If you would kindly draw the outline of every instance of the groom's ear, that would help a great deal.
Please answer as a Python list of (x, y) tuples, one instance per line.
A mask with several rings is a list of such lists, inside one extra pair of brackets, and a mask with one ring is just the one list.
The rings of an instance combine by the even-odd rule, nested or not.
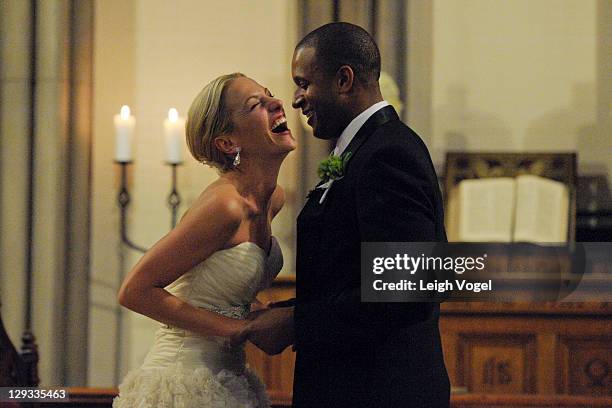
[(337, 70), (336, 75), (336, 79), (339, 93), (346, 93), (350, 92), (353, 87), (355, 77), (353, 69), (347, 65), (343, 65)]

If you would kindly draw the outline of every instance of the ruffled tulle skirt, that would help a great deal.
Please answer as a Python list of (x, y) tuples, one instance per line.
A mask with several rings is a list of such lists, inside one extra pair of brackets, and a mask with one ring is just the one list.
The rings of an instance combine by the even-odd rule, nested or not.
[(246, 368), (241, 375), (229, 370), (222, 370), (215, 374), (207, 367), (192, 369), (183, 368), (180, 362), (164, 368), (139, 369), (129, 372), (119, 387), (119, 395), (113, 402), (113, 408), (234, 408), (268, 408), (270, 404), (263, 385), (256, 375)]

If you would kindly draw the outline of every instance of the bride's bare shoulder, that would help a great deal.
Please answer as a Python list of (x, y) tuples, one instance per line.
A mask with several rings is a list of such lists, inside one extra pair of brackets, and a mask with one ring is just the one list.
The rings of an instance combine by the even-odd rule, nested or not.
[(208, 186), (195, 201), (183, 217), (182, 221), (188, 222), (192, 222), (198, 219), (213, 217), (217, 219), (222, 223), (233, 223), (242, 221), (246, 215), (246, 206), (243, 198), (232, 184), (215, 182)]

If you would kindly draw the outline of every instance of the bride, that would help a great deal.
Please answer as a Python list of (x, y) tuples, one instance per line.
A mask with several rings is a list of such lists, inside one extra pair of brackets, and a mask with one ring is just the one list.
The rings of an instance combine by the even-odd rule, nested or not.
[(238, 338), (247, 323), (245, 319), (258, 291), (268, 286), (282, 268), (282, 256), (277, 242), (271, 235), (271, 221), (284, 204), (284, 192), (276, 183), (280, 166), (286, 155), (296, 147), (296, 142), (287, 126), (282, 102), (255, 81), (239, 73), (218, 77), (203, 88), (190, 107), (186, 128), (188, 146), (195, 159), (218, 169), (221, 176), (204, 190), (176, 227), (151, 248), (134, 267), (124, 281), (119, 293), (119, 304), (161, 322), (153, 346), (139, 369), (130, 372), (119, 387), (119, 396), (114, 400), (113, 407), (269, 407), (263, 384), (245, 366), (244, 345), (236, 345), (229, 339)]

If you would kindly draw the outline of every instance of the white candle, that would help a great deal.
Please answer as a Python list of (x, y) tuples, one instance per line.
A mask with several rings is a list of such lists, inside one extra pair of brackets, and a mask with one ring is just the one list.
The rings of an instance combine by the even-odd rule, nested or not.
[(135, 120), (134, 116), (130, 116), (130, 110), (129, 106), (125, 105), (121, 107), (120, 115), (114, 115), (114, 121), (116, 133), (115, 160), (119, 162), (130, 162), (132, 159), (132, 149)]
[(172, 164), (179, 164), (183, 162), (183, 145), (185, 122), (183, 118), (179, 117), (178, 111), (174, 108), (171, 108), (168, 113), (168, 118), (164, 120), (166, 155), (166, 162)]

